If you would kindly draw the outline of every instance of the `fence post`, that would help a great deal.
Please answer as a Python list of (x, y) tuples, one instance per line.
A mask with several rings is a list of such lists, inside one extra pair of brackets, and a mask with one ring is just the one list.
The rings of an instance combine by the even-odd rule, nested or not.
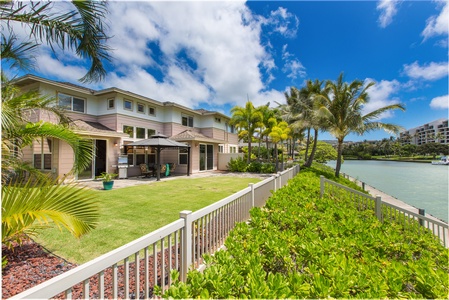
[(254, 202), (255, 198), (254, 191), (255, 193), (254, 187), (254, 183), (249, 183), (249, 187), (251, 188), (251, 206), (252, 208), (255, 207), (255, 203)]
[[(420, 215), (425, 216), (425, 209), (423, 209), (419, 208), (418, 211)], [(419, 224), (422, 226), (424, 226), (424, 221), (423, 219), (419, 219)]]
[(362, 182), (362, 190), (365, 191), (365, 182)]
[(381, 223), (382, 221), (382, 209), (381, 211), (382, 203), (381, 196), (377, 195), (376, 194), (375, 203), (375, 210), (376, 216)]
[(180, 280), (184, 283), (186, 280), (188, 270), (192, 262), (192, 222), (191, 217), (192, 211), (186, 210), (180, 211), (180, 218), (184, 218), (184, 228), (182, 238), (182, 246), (181, 261)]
[(322, 175), (320, 175), (320, 198), (322, 198), (324, 194), (324, 176)]

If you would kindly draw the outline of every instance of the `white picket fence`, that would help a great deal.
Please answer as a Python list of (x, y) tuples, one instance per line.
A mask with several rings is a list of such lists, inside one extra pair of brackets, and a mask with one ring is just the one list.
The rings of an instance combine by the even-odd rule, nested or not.
[(369, 209), (374, 211), (378, 219), (382, 221), (387, 219), (402, 223), (407, 229), (415, 231), (418, 235), (429, 231), (439, 238), (442, 244), (447, 248), (449, 248), (449, 225), (446, 223), (431, 216), (422, 215), (387, 202), (383, 202), (380, 196), (374, 197), (327, 179), (323, 176), (320, 176), (320, 194), (322, 197), (324, 193), (337, 194), (342, 197), (342, 192), (347, 194), (359, 210), (364, 210)]
[(299, 164), (289, 169), (248, 187), (232, 195), (196, 212), (184, 211), (180, 212), (180, 219), (125, 245), (10, 298), (11, 299), (38, 299), (61, 298), (70, 299), (74, 298), (81, 299), (97, 298), (98, 299), (111, 298), (118, 299), (137, 298), (145, 299), (154, 297), (152, 288), (156, 285), (163, 289), (171, 285), (170, 271), (179, 270), (180, 280), (185, 281), (188, 270), (200, 267), (204, 254), (212, 254), (223, 245), (229, 231), (235, 227), (236, 223), (245, 221), (249, 219), (249, 212), (252, 207), (260, 207), (264, 205), (272, 192), (287, 184), (288, 180), (294, 177), (300, 171)]

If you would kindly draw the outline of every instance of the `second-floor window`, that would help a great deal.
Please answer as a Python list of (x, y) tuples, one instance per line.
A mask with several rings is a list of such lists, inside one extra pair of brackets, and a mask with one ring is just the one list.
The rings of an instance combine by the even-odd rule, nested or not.
[(58, 97), (59, 106), (63, 107), (68, 110), (84, 113), (85, 111), (85, 99), (79, 98), (72, 96), (60, 93), (59, 92)]
[(130, 100), (126, 100), (125, 98), (124, 103), (124, 108), (125, 110), (129, 110), (132, 111), (133, 109), (133, 102)]
[(154, 107), (150, 107), (149, 105), (148, 110), (149, 115), (154, 116), (156, 115), (156, 109)]
[(108, 109), (114, 109), (115, 107), (115, 99), (112, 98), (107, 100), (108, 105)]
[(145, 105), (141, 103), (137, 103), (137, 111), (140, 113), (145, 113)]
[(182, 115), (182, 125), (184, 126), (193, 127), (193, 116)]

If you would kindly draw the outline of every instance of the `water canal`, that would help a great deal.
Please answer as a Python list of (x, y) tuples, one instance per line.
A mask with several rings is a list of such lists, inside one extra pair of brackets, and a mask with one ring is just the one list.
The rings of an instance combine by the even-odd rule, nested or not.
[[(364, 182), (402, 201), (419, 208), (424, 208), (426, 212), (447, 222), (449, 218), (448, 215), (448, 187), (449, 167), (441, 165), (431, 165), (431, 163), (417, 163), (382, 161), (373, 161), (347, 160), (342, 165), (341, 172), (345, 173), (356, 179)], [(334, 169), (336, 162), (332, 161), (327, 164)]]

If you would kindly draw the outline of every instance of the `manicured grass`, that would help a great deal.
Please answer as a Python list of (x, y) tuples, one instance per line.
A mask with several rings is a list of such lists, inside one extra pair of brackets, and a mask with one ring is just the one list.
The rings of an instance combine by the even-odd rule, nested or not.
[(106, 191), (101, 190), (93, 191), (97, 197), (101, 215), (99, 223), (96, 229), (78, 240), (65, 231), (61, 232), (58, 228), (44, 229), (35, 240), (57, 255), (71, 262), (79, 264), (86, 262), (123, 245), (151, 232), (178, 219), (180, 211), (185, 210), (195, 211), (222, 199), (247, 187), (249, 183), (255, 183), (261, 180), (254, 178), (245, 178), (221, 176), (219, 177), (197, 178), (183, 178), (149, 184)]

